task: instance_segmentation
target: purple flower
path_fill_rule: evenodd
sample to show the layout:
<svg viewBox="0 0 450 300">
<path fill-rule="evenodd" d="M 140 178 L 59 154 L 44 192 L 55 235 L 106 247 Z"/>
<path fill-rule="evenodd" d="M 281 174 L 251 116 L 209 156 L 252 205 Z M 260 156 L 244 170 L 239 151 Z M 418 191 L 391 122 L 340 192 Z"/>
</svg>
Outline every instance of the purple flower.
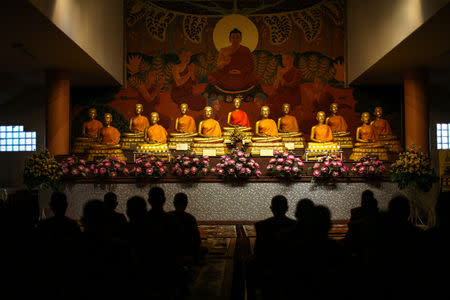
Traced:
<svg viewBox="0 0 450 300">
<path fill-rule="evenodd" d="M 318 169 L 317 169 L 313 171 L 313 176 L 318 177 L 320 177 L 321 173 Z"/>
</svg>

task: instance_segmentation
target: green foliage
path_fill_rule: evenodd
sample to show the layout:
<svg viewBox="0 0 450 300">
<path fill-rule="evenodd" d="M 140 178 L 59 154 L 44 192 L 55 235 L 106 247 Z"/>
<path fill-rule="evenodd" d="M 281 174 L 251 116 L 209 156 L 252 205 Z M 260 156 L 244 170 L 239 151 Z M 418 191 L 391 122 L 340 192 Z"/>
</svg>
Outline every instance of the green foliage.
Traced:
<svg viewBox="0 0 450 300">
<path fill-rule="evenodd" d="M 62 169 L 60 165 L 49 151 L 47 149 L 39 151 L 36 151 L 26 160 L 24 168 L 23 177 L 23 181 L 26 186 L 30 189 L 38 188 L 40 190 L 52 189 L 54 191 L 58 190 L 61 182 L 62 173 Z"/>
</svg>

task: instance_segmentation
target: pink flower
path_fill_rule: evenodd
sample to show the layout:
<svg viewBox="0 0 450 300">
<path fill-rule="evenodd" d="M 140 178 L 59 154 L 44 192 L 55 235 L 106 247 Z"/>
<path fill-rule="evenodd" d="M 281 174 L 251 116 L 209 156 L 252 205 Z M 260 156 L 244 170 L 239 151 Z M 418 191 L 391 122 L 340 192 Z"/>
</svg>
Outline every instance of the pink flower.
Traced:
<svg viewBox="0 0 450 300">
<path fill-rule="evenodd" d="M 89 167 L 92 172 L 94 169 L 96 169 L 96 168 L 95 164 L 91 164 Z"/>
<path fill-rule="evenodd" d="M 215 173 L 216 172 L 216 168 L 214 167 L 212 167 L 210 171 L 213 173 Z"/>
<path fill-rule="evenodd" d="M 83 159 L 81 159 L 80 158 L 79 163 L 85 165 L 86 163 L 87 162 Z"/>
<path fill-rule="evenodd" d="M 105 161 L 104 164 L 105 167 L 110 167 L 111 166 L 111 162 L 109 161 Z"/>
<path fill-rule="evenodd" d="M 290 154 L 287 152 L 283 152 L 282 155 L 284 157 L 286 157 Z"/>
<path fill-rule="evenodd" d="M 318 177 L 320 177 L 321 173 L 318 169 L 317 169 L 313 171 L 313 176 Z"/>
<path fill-rule="evenodd" d="M 103 175 L 106 173 L 106 169 L 104 168 L 100 168 L 100 174 Z"/>
<path fill-rule="evenodd" d="M 68 164 L 65 162 L 64 161 L 61 165 L 61 167 L 66 168 L 68 167 Z"/>
<path fill-rule="evenodd" d="M 299 168 L 297 166 L 293 166 L 295 167 L 292 167 L 292 171 L 295 173 L 298 173 L 299 172 Z"/>
<path fill-rule="evenodd" d="M 274 153 L 272 154 L 276 155 L 280 155 L 280 152 L 277 150 L 276 150 L 272 152 Z"/>
<path fill-rule="evenodd" d="M 121 162 L 120 160 L 120 164 L 124 165 L 123 166 L 127 165 L 126 161 L 122 160 Z"/>
<path fill-rule="evenodd" d="M 337 164 L 338 167 L 341 167 L 343 165 L 341 161 L 338 161 Z"/>
<path fill-rule="evenodd" d="M 326 160 L 325 160 L 323 164 L 325 165 L 323 166 L 329 166 L 330 165 L 330 161 Z"/>
<path fill-rule="evenodd" d="M 328 173 L 329 169 L 327 166 L 322 167 L 320 170 L 322 171 L 320 172 L 327 173 Z"/>
<path fill-rule="evenodd" d="M 235 160 L 229 160 L 228 163 L 230 165 L 234 165 L 236 163 Z"/>
<path fill-rule="evenodd" d="M 291 154 L 287 156 L 287 159 L 294 160 L 295 158 L 295 156 Z"/>
<path fill-rule="evenodd" d="M 236 171 L 232 168 L 229 168 L 228 171 L 229 174 L 234 174 L 235 172 Z"/>
<path fill-rule="evenodd" d="M 250 175 L 251 174 L 251 170 L 249 168 L 245 168 L 245 173 L 246 171 L 247 175 Z"/>
<path fill-rule="evenodd" d="M 217 171 L 218 175 L 223 175 L 224 174 L 224 170 L 222 169 L 218 169 Z"/>
<path fill-rule="evenodd" d="M 291 167 L 287 166 L 285 166 L 284 169 L 284 171 L 289 172 L 291 171 Z"/>
<path fill-rule="evenodd" d="M 190 171 L 190 169 L 184 169 L 183 173 L 185 174 L 183 175 L 189 175 Z"/>
<path fill-rule="evenodd" d="M 191 153 L 192 156 L 195 156 L 196 154 L 195 150 L 194 152 L 193 150 Z"/>
<path fill-rule="evenodd" d="M 269 164 L 272 164 L 276 162 L 278 160 L 276 158 L 272 158 L 269 160 Z"/>
<path fill-rule="evenodd" d="M 149 159 L 150 162 L 154 162 L 158 160 L 155 156 L 151 156 Z"/>
<path fill-rule="evenodd" d="M 71 174 L 74 175 L 78 175 L 79 173 L 80 172 L 76 169 L 72 169 Z"/>
<path fill-rule="evenodd" d="M 274 168 L 275 167 L 271 164 L 268 164 L 266 168 L 268 170 L 270 170 Z"/>
<path fill-rule="evenodd" d="M 69 169 L 67 168 L 63 168 L 62 173 L 63 171 L 63 174 L 67 175 L 69 173 Z"/>
<path fill-rule="evenodd" d="M 369 166 L 369 170 L 368 168 L 369 172 L 374 173 L 375 171 L 375 167 L 371 166 Z"/>
<path fill-rule="evenodd" d="M 177 169 L 176 171 L 176 175 L 179 176 L 181 176 L 183 172 L 181 169 Z"/>
<path fill-rule="evenodd" d="M 140 167 L 136 167 L 135 171 L 136 173 L 137 174 L 138 174 L 142 173 L 142 168 Z"/>
<path fill-rule="evenodd" d="M 209 160 L 209 156 L 205 155 L 202 156 L 203 160 Z"/>
<path fill-rule="evenodd" d="M 123 172 L 124 175 L 128 175 L 129 173 L 129 169 L 125 167 L 122 172 Z"/>
<path fill-rule="evenodd" d="M 198 168 L 193 166 L 194 167 L 191 167 L 190 171 L 193 175 L 197 174 Z"/>
<path fill-rule="evenodd" d="M 159 161 L 156 161 L 155 164 L 157 167 L 162 167 L 163 166 L 163 162 Z"/>
<path fill-rule="evenodd" d="M 241 168 L 238 173 L 241 174 L 241 175 L 246 173 L 246 169 L 245 168 Z"/>
<path fill-rule="evenodd" d="M 153 168 L 147 168 L 145 171 L 146 175 L 150 175 L 149 176 L 153 174 Z"/>
<path fill-rule="evenodd" d="M 238 157 L 239 156 L 240 157 L 244 155 L 244 152 L 240 150 L 239 149 L 236 153 Z"/>
<path fill-rule="evenodd" d="M 121 167 L 122 166 L 118 163 L 115 163 L 114 166 L 115 169 L 120 169 Z"/>
<path fill-rule="evenodd" d="M 184 160 L 183 165 L 187 167 L 188 165 L 189 167 L 190 163 L 189 161 L 185 161 Z"/>
<path fill-rule="evenodd" d="M 185 161 L 189 161 L 190 159 L 191 158 L 184 156 L 186 157 L 183 157 L 184 162 Z"/>
<path fill-rule="evenodd" d="M 320 165 L 320 163 L 314 163 L 313 168 L 314 169 L 319 169 Z"/>
<path fill-rule="evenodd" d="M 203 160 L 202 163 L 204 166 L 209 166 L 210 163 L 209 160 Z"/>
<path fill-rule="evenodd" d="M 279 165 L 276 166 L 276 171 L 281 172 L 283 170 L 283 166 Z"/>
<path fill-rule="evenodd" d="M 300 167 L 304 166 L 304 162 L 300 160 L 299 162 L 298 160 L 298 164 Z"/>
<path fill-rule="evenodd" d="M 206 175 L 208 172 L 209 171 L 208 168 L 202 168 L 201 170 L 203 175 Z"/>
<path fill-rule="evenodd" d="M 362 166 L 358 169 L 358 173 L 362 174 L 362 172 L 363 174 L 366 168 L 363 166 Z"/>
<path fill-rule="evenodd" d="M 137 164 L 141 164 L 143 160 L 140 158 L 139 158 L 135 160 L 136 165 Z"/>
<path fill-rule="evenodd" d="M 197 164 L 200 162 L 199 158 L 196 157 L 192 159 L 193 162 Z"/>
<path fill-rule="evenodd" d="M 146 162 L 144 165 L 145 168 L 149 168 L 153 165 L 149 162 Z"/>
<path fill-rule="evenodd" d="M 293 161 L 289 159 L 287 159 L 286 162 L 286 164 L 290 165 L 293 164 Z"/>
<path fill-rule="evenodd" d="M 258 168 L 261 166 L 256 162 L 255 161 L 254 165 L 257 169 Z"/>
<path fill-rule="evenodd" d="M 112 177 L 117 177 L 117 172 L 113 171 L 110 173 L 111 178 Z"/>
<path fill-rule="evenodd" d="M 278 158 L 277 161 L 279 163 L 283 163 L 284 161 L 284 159 L 282 158 Z"/>
<path fill-rule="evenodd" d="M 99 173 L 98 169 L 94 169 L 94 172 L 93 170 L 94 175 L 98 175 L 98 171 Z"/>
<path fill-rule="evenodd" d="M 339 176 L 339 172 L 335 171 L 333 171 L 332 174 L 333 177 L 335 177 Z"/>
<path fill-rule="evenodd" d="M 162 175 L 166 173 L 166 168 L 164 167 L 160 167 L 159 170 L 160 174 Z"/>
<path fill-rule="evenodd" d="M 256 176 L 259 177 L 263 174 L 262 173 L 260 170 L 256 170 L 255 173 Z"/>
<path fill-rule="evenodd" d="M 238 170 L 242 169 L 243 165 L 244 164 L 238 163 L 236 165 L 236 170 Z"/>
<path fill-rule="evenodd" d="M 340 168 L 341 173 L 346 173 L 348 170 L 348 168 L 344 166 Z M 355 170 L 356 172 L 356 167 Z"/>
<path fill-rule="evenodd" d="M 246 158 L 245 157 L 241 157 L 240 156 L 239 161 L 244 162 L 246 162 Z"/>
</svg>

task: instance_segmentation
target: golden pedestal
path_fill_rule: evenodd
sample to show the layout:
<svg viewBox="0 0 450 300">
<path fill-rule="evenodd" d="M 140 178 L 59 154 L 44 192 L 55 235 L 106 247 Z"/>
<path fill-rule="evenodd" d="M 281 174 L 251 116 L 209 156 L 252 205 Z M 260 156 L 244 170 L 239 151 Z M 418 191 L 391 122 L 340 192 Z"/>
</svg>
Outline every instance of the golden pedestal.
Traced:
<svg viewBox="0 0 450 300">
<path fill-rule="evenodd" d="M 340 156 L 342 150 L 340 145 L 338 143 L 334 142 L 308 142 L 307 147 L 305 150 L 305 154 L 302 157 L 303 160 L 315 160 L 320 157 L 325 156 L 323 155 L 335 154 Z M 306 152 L 308 152 L 308 157 L 306 157 Z"/>
<path fill-rule="evenodd" d="M 380 142 L 384 144 L 385 148 L 390 152 L 399 153 L 403 151 L 403 149 L 401 145 L 399 140 L 394 136 L 384 136 L 380 135 L 379 138 L 380 138 Z"/>
<path fill-rule="evenodd" d="M 93 161 L 97 159 L 103 159 L 116 157 L 120 160 L 122 160 L 126 161 L 126 159 L 125 155 L 124 155 L 120 145 L 116 145 L 96 144 L 92 144 L 90 148 L 88 149 L 87 154 L 87 160 L 89 161 Z"/>
<path fill-rule="evenodd" d="M 145 143 L 144 138 L 144 133 L 123 133 L 121 137 L 121 145 L 123 150 L 130 150 L 134 151 L 137 147 L 140 143 L 141 144 Z"/>
<path fill-rule="evenodd" d="M 171 133 L 170 136 L 171 136 L 168 140 L 168 148 L 171 150 L 188 150 L 190 149 L 193 142 L 194 137 L 198 136 L 197 135 L 196 133 L 189 134 L 177 133 Z M 188 149 L 183 149 L 186 148 Z"/>
<path fill-rule="evenodd" d="M 96 143 L 96 138 L 94 137 L 79 137 L 75 139 L 74 145 L 71 152 L 73 153 L 71 154 L 86 154 L 87 150 L 91 147 L 92 144 Z"/>
<path fill-rule="evenodd" d="M 257 155 L 264 156 L 269 155 L 271 151 L 278 151 L 283 152 L 286 150 L 282 141 L 281 137 L 266 137 L 270 139 L 268 140 L 270 141 L 264 141 L 265 137 L 254 137 L 249 145 L 248 150 L 252 155 Z M 270 155 L 271 156 L 274 154 Z"/>
<path fill-rule="evenodd" d="M 280 132 L 279 135 L 281 138 L 284 145 L 287 150 L 304 149 L 306 144 L 305 138 L 301 135 L 296 136 L 288 133 L 284 133 Z M 293 148 L 290 147 L 294 146 L 293 147 Z"/>
<path fill-rule="evenodd" d="M 135 150 L 137 150 L 135 154 L 139 153 L 140 154 L 146 154 L 151 155 L 162 158 L 163 159 L 170 159 L 170 152 L 168 146 L 168 144 L 164 143 L 145 143 L 138 145 Z"/>
<path fill-rule="evenodd" d="M 353 139 L 349 134 L 339 134 L 333 133 L 333 140 L 334 142 L 339 144 L 341 148 L 348 149 L 354 148 L 353 147 Z"/>
<path fill-rule="evenodd" d="M 195 140 L 191 147 L 191 151 L 193 151 L 200 155 L 217 156 L 221 155 L 225 155 L 228 151 L 226 144 L 222 142 L 216 143 L 205 143 L 195 142 Z M 213 155 L 214 153 L 215 151 L 215 155 Z"/>
<path fill-rule="evenodd" d="M 350 155 L 349 159 L 354 161 L 358 161 L 362 156 L 377 156 L 379 160 L 383 160 L 384 161 L 388 160 L 388 156 L 387 149 L 383 147 L 383 143 L 378 142 L 380 143 L 367 143 L 367 145 L 363 143 L 355 143 L 352 154 Z"/>
</svg>

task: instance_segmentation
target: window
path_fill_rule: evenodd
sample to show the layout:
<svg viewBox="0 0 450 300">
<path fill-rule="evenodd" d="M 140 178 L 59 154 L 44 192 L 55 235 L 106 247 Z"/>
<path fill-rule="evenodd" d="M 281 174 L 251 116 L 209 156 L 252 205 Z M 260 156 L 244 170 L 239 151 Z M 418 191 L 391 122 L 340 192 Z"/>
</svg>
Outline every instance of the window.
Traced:
<svg viewBox="0 0 450 300">
<path fill-rule="evenodd" d="M 438 123 L 437 126 L 437 148 L 438 150 L 445 149 L 450 149 L 450 133 L 449 135 L 450 129 L 450 123 Z"/>
<path fill-rule="evenodd" d="M 2 125 L 0 128 L 0 152 L 30 151 L 36 151 L 36 132 L 24 132 L 24 125 Z"/>
</svg>

